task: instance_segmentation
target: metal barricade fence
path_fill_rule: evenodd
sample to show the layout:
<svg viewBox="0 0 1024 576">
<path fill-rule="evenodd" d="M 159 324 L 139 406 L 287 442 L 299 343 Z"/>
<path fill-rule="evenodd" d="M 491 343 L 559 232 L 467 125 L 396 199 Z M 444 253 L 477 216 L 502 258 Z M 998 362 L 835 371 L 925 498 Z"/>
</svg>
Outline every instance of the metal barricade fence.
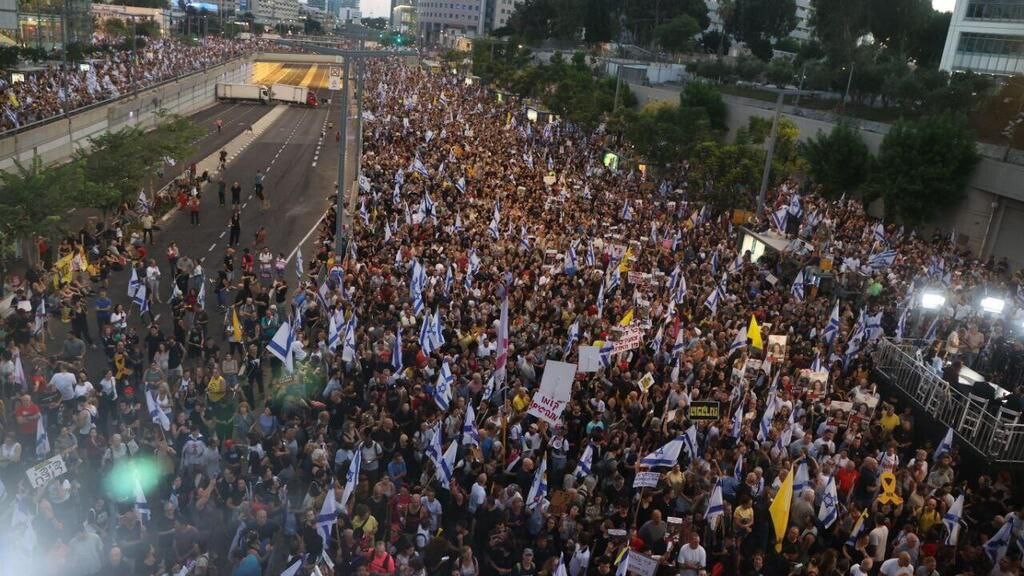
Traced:
<svg viewBox="0 0 1024 576">
<path fill-rule="evenodd" d="M 878 341 L 874 354 L 876 368 L 897 388 L 915 403 L 919 409 L 938 422 L 954 429 L 959 441 L 967 444 L 990 461 L 1008 463 L 1024 463 L 1024 423 L 1000 421 L 990 405 L 979 403 L 961 391 L 949 385 L 939 374 L 918 359 L 918 347 L 911 341 L 897 342 L 884 338 Z"/>
</svg>

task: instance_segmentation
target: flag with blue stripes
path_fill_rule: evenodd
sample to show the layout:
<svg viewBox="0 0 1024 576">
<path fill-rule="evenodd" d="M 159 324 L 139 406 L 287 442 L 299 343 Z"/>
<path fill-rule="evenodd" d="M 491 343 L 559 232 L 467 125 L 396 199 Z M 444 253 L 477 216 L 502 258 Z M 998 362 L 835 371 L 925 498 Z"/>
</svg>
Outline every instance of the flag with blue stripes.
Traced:
<svg viewBox="0 0 1024 576">
<path fill-rule="evenodd" d="M 391 356 L 391 365 L 394 373 L 398 374 L 402 371 L 404 367 L 402 355 L 402 336 L 401 325 L 399 324 L 396 329 L 396 336 L 392 345 Z"/>
<path fill-rule="evenodd" d="M 827 482 L 821 501 L 818 514 L 818 520 L 826 530 L 838 519 L 839 503 L 838 496 L 834 476 L 830 476 Z"/>
<path fill-rule="evenodd" d="M 802 302 L 805 296 L 805 290 L 804 271 L 802 268 L 794 280 L 791 290 L 791 293 L 796 300 Z"/>
<path fill-rule="evenodd" d="M 452 388 L 454 384 L 454 378 L 447 360 L 443 360 L 433 392 L 433 399 L 435 403 L 442 412 L 447 412 L 449 408 L 452 398 Z"/>
<path fill-rule="evenodd" d="M 640 466 L 656 467 L 672 467 L 678 462 L 680 454 L 683 448 L 685 435 L 680 435 L 646 456 L 639 461 Z"/>
<path fill-rule="evenodd" d="M 717 480 L 713 489 L 705 511 L 704 518 L 711 526 L 716 526 L 717 519 L 724 514 L 724 507 L 721 480 Z"/>
</svg>

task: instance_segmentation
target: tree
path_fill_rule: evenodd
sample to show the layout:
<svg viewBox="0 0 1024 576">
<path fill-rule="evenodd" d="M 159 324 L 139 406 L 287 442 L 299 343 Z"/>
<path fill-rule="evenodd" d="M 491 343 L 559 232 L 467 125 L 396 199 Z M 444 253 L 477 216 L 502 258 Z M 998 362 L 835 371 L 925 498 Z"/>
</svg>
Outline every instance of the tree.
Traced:
<svg viewBox="0 0 1024 576">
<path fill-rule="evenodd" d="M 896 123 L 883 139 L 875 169 L 872 173 L 865 199 L 884 198 L 887 216 L 899 218 L 908 225 L 915 226 L 933 218 L 941 208 L 954 209 L 965 197 L 964 187 L 978 160 L 974 136 L 963 116 L 944 114 L 915 120 L 902 120 Z"/>
<path fill-rule="evenodd" d="M 718 54 L 720 47 L 723 52 L 728 52 L 731 46 L 731 42 L 728 36 L 717 30 L 706 30 L 701 36 L 700 41 L 700 45 L 703 51 L 708 54 Z"/>
<path fill-rule="evenodd" d="M 659 46 L 665 50 L 672 52 L 687 52 L 693 49 L 694 43 L 694 38 L 700 31 L 699 25 L 695 19 L 690 16 L 684 14 L 675 17 L 671 20 L 660 25 L 655 29 L 654 34 Z"/>
<path fill-rule="evenodd" d="M 858 130 L 847 122 L 841 122 L 828 133 L 819 132 L 814 138 L 799 144 L 799 152 L 807 162 L 809 174 L 814 182 L 820 186 L 822 195 L 828 198 L 837 198 L 843 194 L 856 193 L 867 180 L 871 166 L 872 157 Z"/>
<path fill-rule="evenodd" d="M 731 210 L 735 208 L 747 208 L 751 206 L 753 197 L 752 192 L 759 186 L 764 159 L 762 150 L 751 146 L 738 144 L 723 144 L 713 141 L 706 141 L 696 146 L 690 160 L 690 168 L 687 174 L 690 189 L 699 197 L 708 202 L 717 210 Z"/>
<path fill-rule="evenodd" d="M 915 61 L 918 66 L 933 68 L 937 67 L 940 61 L 952 15 L 952 12 L 941 12 L 933 10 L 924 23 L 912 37 L 907 49 L 907 55 Z"/>
<path fill-rule="evenodd" d="M 701 108 L 682 108 L 666 103 L 661 103 L 655 106 L 646 108 L 629 121 L 625 134 L 637 151 L 648 162 L 658 165 L 665 166 L 677 163 L 689 157 L 693 147 L 709 138 L 711 131 L 707 112 Z"/>
<path fill-rule="evenodd" d="M 736 38 L 746 43 L 753 54 L 762 60 L 767 61 L 772 58 L 772 39 L 785 37 L 796 27 L 797 21 L 795 0 L 736 0 L 735 8 L 726 25 L 727 30 L 731 31 Z"/>
<path fill-rule="evenodd" d="M 15 161 L 15 171 L 0 171 L 0 263 L 10 255 L 16 241 L 29 239 L 36 235 L 48 236 L 54 233 L 83 182 L 82 175 L 74 163 L 47 168 L 38 156 L 34 156 L 27 166 Z"/>
<path fill-rule="evenodd" d="M 795 71 L 791 63 L 787 60 L 780 58 L 771 61 L 766 70 L 766 78 L 768 82 L 779 88 L 784 88 L 793 82 Z"/>
<path fill-rule="evenodd" d="M 869 31 L 867 10 L 868 6 L 866 1 L 832 0 L 811 0 L 814 10 L 811 20 L 815 36 L 820 42 L 827 56 L 834 65 L 841 65 L 852 61 L 857 40 Z"/>
<path fill-rule="evenodd" d="M 680 94 L 680 107 L 684 109 L 703 109 L 706 114 L 712 129 L 717 130 L 727 130 L 726 121 L 728 110 L 719 90 L 711 83 L 700 81 L 690 81 L 684 88 Z"/>
<path fill-rule="evenodd" d="M 379 30 L 383 30 L 387 29 L 390 20 L 386 17 L 374 17 L 372 18 L 365 18 L 361 19 L 361 24 L 369 28 Z"/>
<path fill-rule="evenodd" d="M 304 33 L 307 35 L 319 35 L 323 34 L 323 26 L 321 22 L 313 18 L 307 16 L 303 21 L 304 29 Z"/>
<path fill-rule="evenodd" d="M 869 31 L 877 42 L 900 55 L 906 55 L 915 37 L 928 21 L 933 9 L 930 0 L 868 0 L 869 8 L 866 14 L 869 26 Z"/>
</svg>

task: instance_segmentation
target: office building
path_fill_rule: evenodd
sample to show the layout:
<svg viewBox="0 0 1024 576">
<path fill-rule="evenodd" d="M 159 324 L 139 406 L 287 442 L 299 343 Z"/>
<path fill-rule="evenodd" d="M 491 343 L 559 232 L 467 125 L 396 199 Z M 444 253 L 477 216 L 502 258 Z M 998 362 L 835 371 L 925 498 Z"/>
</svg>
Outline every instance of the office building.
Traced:
<svg viewBox="0 0 1024 576">
<path fill-rule="evenodd" d="M 472 36 L 483 35 L 485 31 L 487 0 L 419 0 L 416 7 L 416 17 L 420 41 L 423 45 L 442 44 L 448 39 L 454 40 L 457 36 L 465 35 Z"/>
<path fill-rule="evenodd" d="M 1024 0 L 956 0 L 939 68 L 948 71 L 972 71 L 985 74 L 1004 75 L 1024 74 Z"/>
<path fill-rule="evenodd" d="M 67 2 L 51 2 L 47 0 L 21 0 L 18 4 L 14 16 L 17 20 L 17 30 L 16 35 L 22 45 L 36 47 L 48 50 L 62 47 L 65 41 L 72 43 L 77 42 L 90 43 L 93 29 L 92 16 L 90 12 L 91 0 L 67 0 Z M 8 4 L 0 2 L 0 17 L 9 20 L 2 25 L 7 26 L 12 15 Z"/>
<path fill-rule="evenodd" d="M 297 0 L 249 0 L 249 5 L 256 22 L 265 26 L 272 27 L 278 24 L 291 24 L 296 25 L 300 24 L 299 11 L 299 4 Z"/>
<path fill-rule="evenodd" d="M 795 28 L 787 36 L 793 38 L 802 42 L 811 39 L 813 35 L 813 28 L 811 21 L 814 13 L 814 9 L 812 4 L 813 0 L 795 0 L 797 21 Z M 722 19 L 718 12 L 719 0 L 706 0 L 710 22 L 708 30 L 722 30 Z"/>
<path fill-rule="evenodd" d="M 507 25 L 509 20 L 517 5 L 521 4 L 526 0 L 488 0 L 488 27 L 487 32 L 501 28 Z"/>
<path fill-rule="evenodd" d="M 391 30 L 402 33 L 415 33 L 417 29 L 416 18 L 416 7 L 406 4 L 399 4 L 392 9 L 389 27 Z"/>
</svg>

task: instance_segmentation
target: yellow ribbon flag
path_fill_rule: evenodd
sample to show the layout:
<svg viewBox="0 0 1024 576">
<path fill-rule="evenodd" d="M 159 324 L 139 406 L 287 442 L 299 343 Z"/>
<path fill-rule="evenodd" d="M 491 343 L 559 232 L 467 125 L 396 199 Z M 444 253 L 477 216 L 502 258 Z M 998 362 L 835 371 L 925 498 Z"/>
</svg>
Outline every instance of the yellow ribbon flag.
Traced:
<svg viewBox="0 0 1024 576">
<path fill-rule="evenodd" d="M 633 321 L 634 315 L 634 310 L 632 307 L 622 318 L 619 322 L 619 326 L 625 327 L 630 325 Z"/>
<path fill-rule="evenodd" d="M 630 259 L 633 255 L 631 247 L 627 247 L 627 248 L 620 262 L 619 267 L 619 272 L 622 273 L 628 272 L 630 267 L 629 262 Z"/>
<path fill-rule="evenodd" d="M 752 314 L 748 328 L 747 336 L 751 341 L 752 346 L 757 349 L 763 349 L 763 344 L 760 327 L 759 326 L 754 315 Z"/>
<path fill-rule="evenodd" d="M 232 315 L 231 322 L 233 334 L 234 339 L 239 342 L 243 342 L 242 335 L 242 329 L 239 318 L 237 314 L 237 309 L 234 307 L 232 307 Z"/>
<path fill-rule="evenodd" d="M 791 467 L 771 504 L 769 509 L 775 533 L 776 542 L 775 547 L 776 551 L 780 552 L 788 523 L 793 492 L 793 471 Z"/>
</svg>

